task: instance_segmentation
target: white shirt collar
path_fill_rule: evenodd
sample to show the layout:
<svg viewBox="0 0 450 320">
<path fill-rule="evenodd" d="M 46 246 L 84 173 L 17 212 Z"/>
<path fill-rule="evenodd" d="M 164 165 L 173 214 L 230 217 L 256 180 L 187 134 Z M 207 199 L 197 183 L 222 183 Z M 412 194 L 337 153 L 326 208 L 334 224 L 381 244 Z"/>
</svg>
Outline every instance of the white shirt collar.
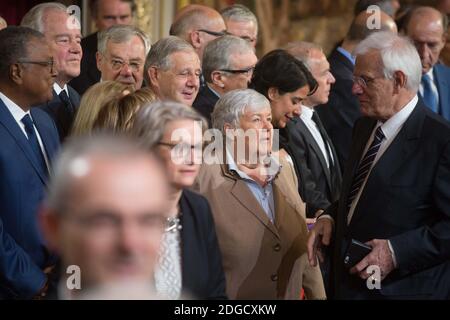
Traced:
<svg viewBox="0 0 450 320">
<path fill-rule="evenodd" d="M 418 102 L 418 96 L 416 95 L 409 103 L 397 113 L 385 122 L 383 123 L 379 121 L 378 124 L 379 126 L 381 123 L 381 128 L 387 140 L 389 140 L 396 135 L 406 121 L 409 117 L 415 108 Z"/>
<path fill-rule="evenodd" d="M 434 78 L 433 71 L 434 68 L 432 68 L 425 74 L 430 77 L 431 81 L 434 82 Z"/>
<path fill-rule="evenodd" d="M 1 92 L 0 93 L 0 98 L 4 103 L 14 118 L 16 122 L 20 124 L 22 119 L 26 114 L 30 114 L 30 111 L 26 112 L 14 102 Z"/>
<path fill-rule="evenodd" d="M 68 87 L 67 89 L 67 85 L 66 83 L 62 89 L 56 82 L 54 82 L 53 87 L 53 88 L 57 95 L 58 95 L 64 90 L 69 97 Z"/>
<path fill-rule="evenodd" d="M 312 108 L 306 107 L 308 106 L 301 105 L 301 107 L 302 111 L 300 116 L 302 119 L 311 121 L 314 113 L 314 109 Z"/>
</svg>

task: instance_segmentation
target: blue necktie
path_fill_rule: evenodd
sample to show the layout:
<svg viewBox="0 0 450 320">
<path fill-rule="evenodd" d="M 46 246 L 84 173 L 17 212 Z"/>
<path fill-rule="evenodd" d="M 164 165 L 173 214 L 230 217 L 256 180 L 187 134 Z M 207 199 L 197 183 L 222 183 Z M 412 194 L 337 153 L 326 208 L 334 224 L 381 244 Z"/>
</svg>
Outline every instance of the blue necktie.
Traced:
<svg viewBox="0 0 450 320">
<path fill-rule="evenodd" d="M 38 142 L 37 136 L 35 131 L 33 122 L 29 114 L 26 114 L 21 120 L 25 127 L 25 131 L 26 131 L 28 137 L 28 141 L 34 154 L 36 157 L 37 163 L 41 166 L 42 170 L 46 175 L 48 172 L 44 157 L 42 153 L 42 151 Z"/>
<path fill-rule="evenodd" d="M 433 89 L 433 85 L 432 80 L 428 74 L 424 74 L 422 78 L 423 92 L 423 99 L 427 107 L 433 111 L 433 112 L 438 113 L 438 98 L 435 91 Z"/>
<path fill-rule="evenodd" d="M 351 188 L 351 191 L 348 198 L 347 207 L 350 208 L 365 180 L 370 170 L 375 159 L 382 142 L 385 137 L 380 125 L 376 131 L 374 139 L 368 150 L 360 162 L 356 175 L 354 177 Z"/>
</svg>

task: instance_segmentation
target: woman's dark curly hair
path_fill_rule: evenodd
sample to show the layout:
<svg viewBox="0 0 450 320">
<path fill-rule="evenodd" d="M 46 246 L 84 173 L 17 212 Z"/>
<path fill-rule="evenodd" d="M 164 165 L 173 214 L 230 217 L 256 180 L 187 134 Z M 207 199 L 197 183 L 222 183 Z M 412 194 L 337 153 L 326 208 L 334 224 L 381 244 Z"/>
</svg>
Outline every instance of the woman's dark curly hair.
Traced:
<svg viewBox="0 0 450 320">
<path fill-rule="evenodd" d="M 303 63 L 284 50 L 278 49 L 272 51 L 267 54 L 256 64 L 249 87 L 264 95 L 267 99 L 269 88 L 274 87 L 277 89 L 280 95 L 298 90 L 308 84 L 310 90 L 308 96 L 313 94 L 317 90 L 318 84 L 310 72 Z"/>
</svg>

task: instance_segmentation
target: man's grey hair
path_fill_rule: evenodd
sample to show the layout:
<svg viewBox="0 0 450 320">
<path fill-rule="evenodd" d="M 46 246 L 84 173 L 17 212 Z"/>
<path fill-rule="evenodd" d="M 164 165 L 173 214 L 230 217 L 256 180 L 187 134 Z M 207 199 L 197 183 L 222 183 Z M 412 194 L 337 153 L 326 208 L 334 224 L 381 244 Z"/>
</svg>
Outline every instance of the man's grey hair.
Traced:
<svg viewBox="0 0 450 320">
<path fill-rule="evenodd" d="M 297 59 L 302 62 L 307 67 L 310 72 L 311 70 L 311 66 L 314 62 L 312 56 L 312 52 L 323 52 L 322 47 L 314 43 L 302 41 L 292 42 L 287 44 L 284 49 L 285 50 L 292 55 Z"/>
<path fill-rule="evenodd" d="M 92 136 L 83 136 L 69 139 L 57 159 L 48 187 L 46 201 L 46 206 L 59 214 L 63 214 L 67 210 L 66 207 L 68 199 L 71 195 L 71 190 L 75 180 L 89 173 L 90 167 L 90 161 L 94 158 L 100 157 L 106 161 L 119 161 L 125 163 L 133 158 L 153 158 L 156 164 L 160 166 L 160 161 L 147 149 L 142 148 L 136 139 L 119 135 L 111 135 L 99 134 Z"/>
<path fill-rule="evenodd" d="M 154 148 L 162 139 L 168 123 L 174 121 L 188 119 L 199 122 L 202 127 L 202 133 L 207 129 L 208 125 L 205 119 L 193 109 L 183 104 L 171 101 L 158 101 L 144 106 L 136 115 L 135 121 L 130 133 L 134 137 L 140 141 L 140 145 L 149 150 Z"/>
<path fill-rule="evenodd" d="M 386 78 L 391 79 L 396 71 L 401 71 L 406 75 L 407 79 L 406 88 L 411 91 L 416 92 L 418 91 L 422 74 L 422 68 L 421 61 L 416 49 L 409 39 L 405 37 L 396 35 L 391 32 L 379 32 L 373 34 L 361 42 L 355 49 L 353 53 L 356 56 L 365 54 L 373 50 L 379 51 L 383 64 L 383 73 Z"/>
<path fill-rule="evenodd" d="M 110 41 L 114 43 L 124 43 L 128 42 L 135 36 L 140 38 L 144 45 L 145 53 L 145 57 L 151 49 L 150 40 L 147 34 L 138 28 L 133 26 L 127 25 L 116 25 L 98 33 L 98 51 L 103 55 L 105 55 L 107 50 L 107 43 Z"/>
<path fill-rule="evenodd" d="M 211 75 L 213 71 L 224 69 L 234 69 L 233 63 L 235 63 L 232 58 L 233 55 L 241 55 L 250 53 L 254 53 L 254 49 L 249 42 L 237 37 L 228 35 L 216 39 L 208 43 L 204 51 L 202 66 L 202 71 L 206 82 L 211 83 L 212 79 Z"/>
<path fill-rule="evenodd" d="M 59 11 L 67 13 L 69 15 L 67 8 L 64 4 L 56 2 L 45 2 L 47 3 L 42 3 L 35 6 L 26 13 L 22 20 L 20 25 L 22 26 L 31 28 L 40 32 L 45 33 L 46 31 L 44 27 L 44 16 L 46 11 L 51 10 Z"/>
<path fill-rule="evenodd" d="M 147 71 L 151 67 L 156 67 L 164 71 L 168 70 L 172 67 L 171 54 L 182 51 L 196 53 L 194 49 L 191 44 L 184 40 L 175 36 L 170 36 L 165 38 L 161 39 L 154 44 L 151 49 L 147 56 L 145 63 L 144 75 L 146 83 L 150 84 L 149 76 Z"/>
<path fill-rule="evenodd" d="M 225 21 L 230 20 L 242 22 L 246 22 L 250 21 L 253 22 L 256 27 L 257 32 L 258 30 L 258 22 L 257 18 L 253 12 L 247 7 L 243 5 L 239 4 L 235 4 L 233 5 L 225 8 L 220 12 Z"/>
<path fill-rule="evenodd" d="M 219 130 L 225 135 L 226 133 L 224 127 L 225 124 L 229 124 L 236 128 L 240 128 L 240 119 L 244 114 L 248 108 L 255 111 L 258 111 L 268 107 L 270 108 L 270 102 L 265 96 L 252 89 L 239 89 L 228 92 L 221 97 L 216 104 L 212 116 L 212 127 Z"/>
</svg>

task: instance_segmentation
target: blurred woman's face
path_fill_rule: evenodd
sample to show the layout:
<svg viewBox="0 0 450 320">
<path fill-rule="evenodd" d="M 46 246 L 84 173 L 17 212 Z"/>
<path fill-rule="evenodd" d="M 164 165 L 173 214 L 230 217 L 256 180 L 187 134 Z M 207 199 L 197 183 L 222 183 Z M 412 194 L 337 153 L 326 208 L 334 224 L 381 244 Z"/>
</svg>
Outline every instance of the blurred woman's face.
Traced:
<svg viewBox="0 0 450 320">
<path fill-rule="evenodd" d="M 158 145 L 157 149 L 165 164 L 170 183 L 174 189 L 183 189 L 192 186 L 198 174 L 202 158 L 202 127 L 200 122 L 189 119 L 170 121 L 166 126 L 164 134 Z"/>
<path fill-rule="evenodd" d="M 273 87 L 269 89 L 269 93 L 268 94 L 271 105 L 272 113 L 272 123 L 274 128 L 281 129 L 285 127 L 289 121 L 301 114 L 301 103 L 307 96 L 309 92 L 309 86 L 305 85 L 306 86 L 300 88 L 295 91 L 282 94 L 277 90 L 279 89 Z"/>
</svg>

